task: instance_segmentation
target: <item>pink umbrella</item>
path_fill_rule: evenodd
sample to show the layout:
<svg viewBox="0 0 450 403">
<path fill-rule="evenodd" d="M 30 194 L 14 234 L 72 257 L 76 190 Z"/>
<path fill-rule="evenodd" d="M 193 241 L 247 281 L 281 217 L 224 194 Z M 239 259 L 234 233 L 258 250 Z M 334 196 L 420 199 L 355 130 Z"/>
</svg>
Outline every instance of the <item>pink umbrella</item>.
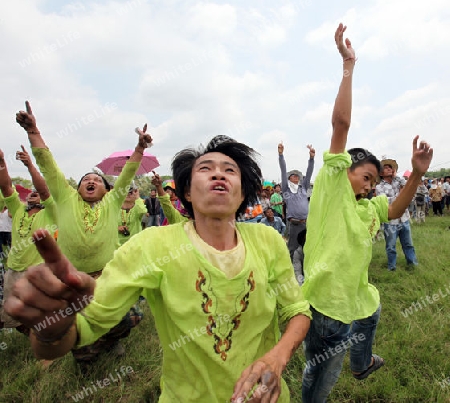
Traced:
<svg viewBox="0 0 450 403">
<path fill-rule="evenodd" d="M 403 177 L 407 177 L 409 178 L 411 174 L 411 171 L 407 170 L 403 173 Z"/>
<path fill-rule="evenodd" d="M 27 196 L 33 191 L 24 187 L 19 184 L 18 184 L 16 185 L 15 186 L 17 192 L 18 192 L 20 200 L 24 201 L 22 202 L 26 201 Z"/>
<path fill-rule="evenodd" d="M 113 153 L 108 157 L 104 159 L 98 164 L 96 165 L 103 173 L 107 175 L 118 176 L 122 170 L 125 164 L 130 157 L 133 152 L 132 150 L 126 150 Z M 150 172 L 156 168 L 160 165 L 156 157 L 148 153 L 144 152 L 144 154 L 139 168 L 136 175 L 142 175 Z"/>
</svg>

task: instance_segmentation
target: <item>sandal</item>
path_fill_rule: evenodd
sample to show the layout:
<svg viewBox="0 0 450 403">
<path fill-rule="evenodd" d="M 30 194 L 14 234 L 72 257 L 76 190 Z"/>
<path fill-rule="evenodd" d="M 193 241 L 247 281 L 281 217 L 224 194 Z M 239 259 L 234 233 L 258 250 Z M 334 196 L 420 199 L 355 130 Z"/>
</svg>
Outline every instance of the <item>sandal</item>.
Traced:
<svg viewBox="0 0 450 403">
<path fill-rule="evenodd" d="M 384 364 L 384 359 L 375 354 L 372 355 L 373 359 L 373 364 L 370 366 L 363 372 L 359 374 L 353 374 L 354 378 L 358 380 L 362 380 L 367 378 L 370 374 L 382 367 Z"/>
</svg>

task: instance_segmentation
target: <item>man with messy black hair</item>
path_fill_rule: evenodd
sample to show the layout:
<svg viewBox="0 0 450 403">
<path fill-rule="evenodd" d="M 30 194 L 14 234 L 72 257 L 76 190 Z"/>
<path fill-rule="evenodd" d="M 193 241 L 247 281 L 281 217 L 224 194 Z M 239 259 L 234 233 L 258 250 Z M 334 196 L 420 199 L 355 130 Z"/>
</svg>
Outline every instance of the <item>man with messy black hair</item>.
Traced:
<svg viewBox="0 0 450 403">
<path fill-rule="evenodd" d="M 117 251 L 98 281 L 94 292 L 92 279 L 75 268 L 61 253 L 49 236 L 36 243 L 48 264 L 30 269 L 30 273 L 16 289 L 5 309 L 32 327 L 57 307 L 74 299 L 95 296 L 82 315 L 72 315 L 32 335 L 31 342 L 37 357 L 53 357 L 63 355 L 73 347 L 91 343 L 119 321 L 132 303 L 141 295 L 149 301 L 163 351 L 161 402 L 207 403 L 255 401 L 289 403 L 289 391 L 281 376 L 288 362 L 304 338 L 309 327 L 309 307 L 295 278 L 288 252 L 282 237 L 267 226 L 235 222 L 249 203 L 254 202 L 261 182 L 261 171 L 255 160 L 256 152 L 246 145 L 222 136 L 213 139 L 205 149 L 185 149 L 175 156 L 172 165 L 177 194 L 194 220 L 161 227 L 151 227 L 136 235 Z M 280 337 L 279 320 L 288 322 L 284 334 Z M 49 278 L 45 283 L 33 281 L 37 275 Z"/>
<path fill-rule="evenodd" d="M 261 189 L 262 174 L 259 166 L 253 157 L 256 155 L 255 151 L 243 143 L 239 143 L 225 135 L 221 135 L 213 138 L 204 149 L 202 148 L 197 149 L 189 148 L 183 150 L 176 155 L 172 163 L 173 177 L 176 187 L 175 192 L 192 218 L 193 216 L 192 204 L 186 197 L 185 189 L 190 187 L 192 169 L 198 158 L 206 154 L 215 152 L 224 154 L 234 160 L 239 167 L 241 174 L 241 184 L 244 198 L 236 212 L 236 218 L 244 214 L 248 205 L 254 205 L 257 201 L 257 191 Z"/>
</svg>

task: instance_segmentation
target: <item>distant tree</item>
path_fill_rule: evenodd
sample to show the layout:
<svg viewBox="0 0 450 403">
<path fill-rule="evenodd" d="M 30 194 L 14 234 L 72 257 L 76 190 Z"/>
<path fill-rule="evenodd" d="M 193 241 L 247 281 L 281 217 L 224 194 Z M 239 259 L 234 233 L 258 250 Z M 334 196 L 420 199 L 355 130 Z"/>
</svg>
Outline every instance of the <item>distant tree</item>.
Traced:
<svg viewBox="0 0 450 403">
<path fill-rule="evenodd" d="M 70 177 L 71 178 L 67 179 L 68 184 L 74 188 L 75 189 L 77 189 L 78 185 L 78 184 L 74 178 Z"/>
<path fill-rule="evenodd" d="M 13 185 L 15 185 L 19 184 L 24 187 L 30 189 L 32 188 L 32 182 L 30 179 L 26 179 L 21 177 L 15 177 L 11 178 Z"/>
<path fill-rule="evenodd" d="M 448 176 L 450 176 L 450 168 L 442 168 L 438 171 L 428 171 L 425 176 L 429 178 L 438 178 Z"/>
</svg>

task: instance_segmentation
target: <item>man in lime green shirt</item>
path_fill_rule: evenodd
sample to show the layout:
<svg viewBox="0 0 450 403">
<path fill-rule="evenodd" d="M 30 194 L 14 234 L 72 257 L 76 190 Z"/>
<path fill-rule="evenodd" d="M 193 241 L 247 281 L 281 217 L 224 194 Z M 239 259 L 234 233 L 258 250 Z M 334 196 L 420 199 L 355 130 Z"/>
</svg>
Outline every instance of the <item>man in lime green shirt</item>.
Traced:
<svg viewBox="0 0 450 403">
<path fill-rule="evenodd" d="M 368 151 L 360 148 L 345 151 L 351 118 L 352 96 L 352 80 L 356 57 L 349 40 L 342 39 L 346 28 L 341 23 L 335 32 L 335 41 L 343 60 L 343 77 L 335 103 L 332 118 L 333 132 L 329 151 L 324 153 L 324 164 L 315 181 L 310 203 L 304 261 L 305 281 L 303 285 L 305 296 L 310 303 L 313 317 L 304 345 L 307 364 L 303 375 L 302 398 L 304 403 L 318 403 L 325 402 L 340 374 L 346 350 L 350 348 L 350 366 L 355 378 L 361 381 L 384 364 L 383 359 L 372 353 L 372 346 L 380 313 L 380 297 L 377 289 L 368 282 L 368 269 L 372 254 L 372 239 L 376 234 L 381 223 L 401 216 L 413 197 L 423 174 L 427 171 L 432 157 L 432 148 L 424 142 L 417 146 L 418 135 L 414 140 L 412 162 L 413 172 L 407 184 L 397 199 L 390 206 L 386 197 L 366 198 L 379 174 L 381 166 L 379 161 Z"/>
<path fill-rule="evenodd" d="M 309 306 L 296 279 L 284 241 L 272 228 L 236 222 L 236 218 L 243 214 L 247 205 L 255 203 L 262 176 L 252 149 L 225 136 L 217 136 L 204 149 L 184 149 L 174 157 L 172 168 L 178 196 L 193 220 L 162 227 L 149 228 L 134 237 L 116 252 L 112 261 L 108 263 L 96 285 L 94 299 L 81 315 L 67 317 L 47 328 L 33 333 L 31 343 L 37 356 L 53 357 L 65 354 L 75 345 L 89 344 L 117 323 L 132 303 L 141 295 L 149 301 L 163 349 L 163 359 L 160 403 L 207 403 L 240 402 L 262 396 L 268 401 L 289 402 L 289 392 L 281 375 L 292 355 L 304 338 L 309 326 Z M 50 282 L 43 284 L 27 283 L 32 295 L 24 300 L 26 290 L 18 288 L 13 297 L 6 302 L 6 310 L 33 326 L 53 313 L 53 307 L 67 301 L 92 295 L 94 285 L 89 277 L 75 269 L 48 236 L 38 244 L 48 265 L 31 269 L 49 277 Z M 42 292 L 53 296 L 44 308 L 39 298 Z M 280 337 L 279 320 L 288 322 L 284 334 Z M 57 288 L 69 285 L 73 294 L 58 292 Z M 32 316 L 28 313 L 39 306 L 41 315 Z"/>
<path fill-rule="evenodd" d="M 142 226 L 141 224 L 143 215 L 148 212 L 143 200 L 139 197 L 139 189 L 135 186 L 133 181 L 131 186 L 124 202 L 121 208 L 118 219 L 118 228 L 119 244 L 122 245 L 126 242 L 133 236 L 142 231 Z"/>
<path fill-rule="evenodd" d="M 21 160 L 30 173 L 34 189 L 27 197 L 27 205 L 22 203 L 17 192 L 13 187 L 2 151 L 0 149 L 0 189 L 6 205 L 12 217 L 11 247 L 7 254 L 7 269 L 4 279 L 4 296 L 5 300 L 11 293 L 12 288 L 16 281 L 24 275 L 28 267 L 42 263 L 43 259 L 35 247 L 32 235 L 38 228 L 46 228 L 52 235 L 57 228 L 56 205 L 43 178 L 32 162 L 31 158 L 22 145 L 22 151 L 17 153 L 17 159 Z M 20 322 L 14 320 L 1 309 L 0 314 L 0 320 L 5 328 L 20 328 L 21 332 L 26 330 L 20 327 Z"/>
</svg>

